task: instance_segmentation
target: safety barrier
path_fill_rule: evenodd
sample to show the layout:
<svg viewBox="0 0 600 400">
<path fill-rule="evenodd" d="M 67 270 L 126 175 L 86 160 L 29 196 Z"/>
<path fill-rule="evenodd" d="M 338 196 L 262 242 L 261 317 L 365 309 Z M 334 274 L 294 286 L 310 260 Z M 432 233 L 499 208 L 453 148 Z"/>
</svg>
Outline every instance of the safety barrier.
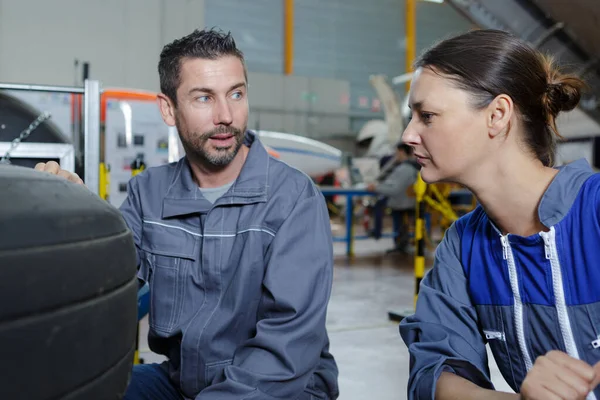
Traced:
<svg viewBox="0 0 600 400">
<path fill-rule="evenodd" d="M 459 217 L 453 208 L 449 199 L 450 191 L 445 195 L 441 193 L 439 188 L 435 184 L 429 185 L 423 181 L 420 172 L 413 186 L 416 202 L 416 208 L 414 236 L 415 253 L 414 258 L 414 279 L 415 284 L 413 308 L 400 313 L 392 311 L 387 312 L 390 320 L 399 322 L 407 316 L 413 314 L 415 310 L 420 288 L 420 285 L 425 273 L 425 253 L 427 232 L 426 223 L 426 207 L 429 206 L 434 210 L 440 212 L 445 219 L 451 223 L 457 220 Z"/>
</svg>

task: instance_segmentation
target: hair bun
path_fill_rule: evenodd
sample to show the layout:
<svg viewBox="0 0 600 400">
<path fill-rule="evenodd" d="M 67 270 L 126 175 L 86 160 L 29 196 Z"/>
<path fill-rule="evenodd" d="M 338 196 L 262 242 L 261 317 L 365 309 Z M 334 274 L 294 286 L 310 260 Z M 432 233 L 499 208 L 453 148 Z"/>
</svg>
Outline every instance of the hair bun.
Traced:
<svg viewBox="0 0 600 400">
<path fill-rule="evenodd" d="M 561 77 L 558 82 L 548 83 L 547 89 L 543 96 L 543 100 L 548 111 L 555 117 L 557 116 L 560 111 L 569 111 L 575 108 L 578 104 L 581 98 L 581 92 L 583 88 L 583 82 L 577 78 L 573 77 Z"/>
<path fill-rule="evenodd" d="M 542 96 L 542 103 L 548 114 L 549 119 L 555 119 L 560 111 L 569 111 L 573 109 L 578 105 L 582 95 L 582 91 L 586 85 L 581 79 L 573 75 L 563 74 L 555 67 L 552 59 L 546 59 L 545 64 L 547 75 L 547 83 L 546 90 Z"/>
</svg>

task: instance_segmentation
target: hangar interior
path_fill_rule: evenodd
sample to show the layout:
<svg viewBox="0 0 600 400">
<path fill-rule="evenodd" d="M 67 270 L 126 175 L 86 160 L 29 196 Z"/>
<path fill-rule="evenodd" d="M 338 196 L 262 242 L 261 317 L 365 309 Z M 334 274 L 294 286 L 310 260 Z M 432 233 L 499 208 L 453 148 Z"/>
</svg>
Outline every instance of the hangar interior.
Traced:
<svg viewBox="0 0 600 400">
<path fill-rule="evenodd" d="M 247 128 L 254 131 L 272 155 L 307 174 L 322 189 L 329 208 L 334 252 L 334 281 L 327 316 L 327 328 L 339 370 L 340 400 L 406 398 L 409 370 L 409 353 L 398 332 L 398 321 L 414 308 L 415 287 L 423 276 L 416 266 L 415 237 L 419 225 L 410 222 L 411 244 L 407 252 L 394 249 L 395 228 L 389 210 L 384 210 L 382 233 L 376 239 L 372 234 L 376 196 L 366 187 L 380 174 L 382 157 L 392 155 L 410 116 L 406 98 L 415 58 L 425 50 L 446 37 L 476 29 L 497 29 L 512 32 L 538 49 L 554 56 L 561 66 L 585 79 L 589 86 L 577 108 L 559 117 L 557 125 L 563 139 L 557 146 L 557 166 L 583 157 L 596 169 L 600 168 L 600 53 L 599 30 L 600 2 L 591 0 L 105 0 L 0 0 L 0 163 L 32 168 L 39 162 L 57 161 L 64 170 L 78 172 L 92 193 L 117 208 L 126 200 L 129 179 L 147 168 L 175 162 L 185 154 L 176 129 L 165 124 L 157 106 L 159 83 L 157 65 L 162 46 L 197 29 L 214 27 L 231 32 L 245 57 L 248 74 L 249 114 Z M 435 249 L 450 224 L 477 205 L 473 195 L 456 185 L 429 185 L 420 201 L 425 203 L 424 251 L 425 272 L 431 268 Z M 147 303 L 138 323 L 135 363 L 160 362 L 166 358 L 151 351 L 148 345 Z M 491 376 L 497 390 L 512 392 L 489 353 Z M 22 397 L 0 384 L 0 398 L 56 399 L 45 395 Z M 15 233 L 13 224 L 1 222 L 0 237 L 3 241 Z M 32 363 L 47 355 L 26 353 L 37 346 L 28 346 L 20 356 Z M 93 360 L 101 354 L 86 354 L 86 347 L 76 348 L 82 359 Z M 60 276 L 49 283 L 60 291 Z M 0 319 L 0 339 L 3 327 L 13 326 Z M 24 286 L 23 296 L 37 296 Z M 0 243 L 0 261 L 6 249 Z M 4 299 L 9 304 L 19 299 Z"/>
</svg>

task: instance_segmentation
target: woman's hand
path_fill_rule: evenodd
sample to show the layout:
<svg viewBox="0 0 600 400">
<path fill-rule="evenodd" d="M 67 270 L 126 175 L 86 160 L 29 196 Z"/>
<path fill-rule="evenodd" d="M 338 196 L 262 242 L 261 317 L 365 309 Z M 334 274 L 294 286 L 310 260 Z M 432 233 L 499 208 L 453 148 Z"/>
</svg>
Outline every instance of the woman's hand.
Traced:
<svg viewBox="0 0 600 400">
<path fill-rule="evenodd" d="M 561 351 L 550 351 L 546 355 L 538 357 L 522 384 L 520 393 L 523 400 L 584 400 L 587 396 L 600 382 L 600 362 L 592 366 L 583 361 L 574 358 Z"/>
</svg>

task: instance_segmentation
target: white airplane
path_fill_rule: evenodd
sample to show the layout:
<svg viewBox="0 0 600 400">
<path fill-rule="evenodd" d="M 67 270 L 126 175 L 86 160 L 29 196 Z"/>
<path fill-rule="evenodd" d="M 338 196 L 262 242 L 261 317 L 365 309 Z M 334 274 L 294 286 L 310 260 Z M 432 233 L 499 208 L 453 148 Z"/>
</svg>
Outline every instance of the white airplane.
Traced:
<svg viewBox="0 0 600 400">
<path fill-rule="evenodd" d="M 357 136 L 357 142 L 362 143 L 370 141 L 369 148 L 364 157 L 353 159 L 353 164 L 359 169 L 365 180 L 370 180 L 371 176 L 379 173 L 378 160 L 383 156 L 394 153 L 396 144 L 400 139 L 410 111 L 405 99 L 402 105 L 393 89 L 382 75 L 371 76 L 370 81 L 383 105 L 385 116 L 385 121 L 376 119 L 366 123 Z M 313 177 L 317 177 L 336 171 L 344 166 L 342 151 L 320 141 L 293 134 L 268 131 L 256 131 L 262 143 L 276 152 L 281 160 Z M 394 79 L 393 84 L 400 84 L 409 80 L 413 74 L 407 74 Z"/>
<path fill-rule="evenodd" d="M 401 100 L 397 94 L 387 81 L 387 78 L 383 75 L 372 75 L 369 80 L 381 102 L 383 106 L 385 120 L 375 119 L 368 121 L 362 128 L 357 137 L 358 144 L 370 141 L 365 157 L 372 157 L 379 158 L 386 155 L 393 154 L 396 145 L 400 140 L 410 113 L 407 96 Z M 412 74 L 410 73 L 395 78 L 391 81 L 396 85 L 407 82 L 412 78 Z"/>
<path fill-rule="evenodd" d="M 318 177 L 334 171 L 342 167 L 343 163 L 343 155 L 342 151 L 334 147 L 319 141 L 297 135 L 285 133 L 260 130 L 256 132 L 260 140 L 263 144 L 277 153 L 279 159 L 313 177 Z"/>
</svg>

